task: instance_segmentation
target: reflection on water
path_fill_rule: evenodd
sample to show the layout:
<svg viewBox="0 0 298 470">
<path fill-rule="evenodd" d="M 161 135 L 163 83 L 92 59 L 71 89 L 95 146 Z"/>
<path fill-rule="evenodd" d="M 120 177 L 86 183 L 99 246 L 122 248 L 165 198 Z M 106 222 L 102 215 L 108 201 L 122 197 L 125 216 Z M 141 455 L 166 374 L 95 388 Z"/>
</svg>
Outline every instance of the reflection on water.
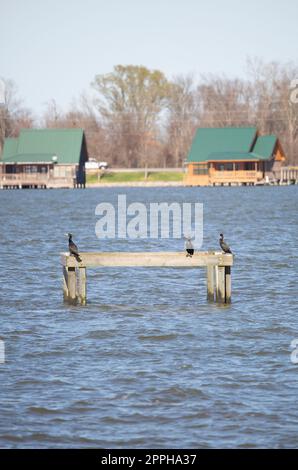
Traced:
<svg viewBox="0 0 298 470">
<path fill-rule="evenodd" d="M 296 447 L 298 442 L 297 421 L 297 366 L 290 362 L 290 342 L 298 336 L 297 265 L 297 187 L 244 188 L 118 188 L 92 190 L 0 191 L 1 234 L 0 309 L 1 322 L 0 337 L 5 341 L 6 363 L 1 365 L 0 442 L 2 447 L 288 447 Z M 88 275 L 88 305 L 84 307 L 67 306 L 62 303 L 60 253 L 66 249 L 64 232 L 71 231 L 83 251 L 118 250 L 181 250 L 184 244 L 178 240 L 98 240 L 95 236 L 95 206 L 102 201 L 116 203 L 118 194 L 126 193 L 128 202 L 204 202 L 204 250 L 217 248 L 218 234 L 223 231 L 236 254 L 233 270 L 233 304 L 223 308 L 206 303 L 205 270 L 122 269 L 118 268 L 89 270 Z"/>
</svg>

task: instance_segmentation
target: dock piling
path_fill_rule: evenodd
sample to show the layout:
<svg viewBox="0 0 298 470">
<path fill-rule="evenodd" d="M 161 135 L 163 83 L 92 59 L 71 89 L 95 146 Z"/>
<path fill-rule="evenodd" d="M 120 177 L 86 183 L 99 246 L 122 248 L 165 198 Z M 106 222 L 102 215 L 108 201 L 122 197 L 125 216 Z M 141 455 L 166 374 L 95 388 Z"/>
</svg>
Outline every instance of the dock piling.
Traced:
<svg viewBox="0 0 298 470">
<path fill-rule="evenodd" d="M 225 267 L 223 266 L 216 266 L 218 274 L 217 276 L 216 295 L 216 301 L 219 303 L 225 303 Z"/>
<path fill-rule="evenodd" d="M 79 303 L 83 305 L 86 305 L 87 298 L 86 287 L 86 268 L 84 267 L 79 267 L 78 271 L 79 277 Z"/>
<path fill-rule="evenodd" d="M 68 267 L 68 301 L 71 303 L 76 303 L 77 301 L 77 294 L 76 275 L 76 268 L 74 267 Z"/>
<path fill-rule="evenodd" d="M 215 288 L 215 266 L 213 265 L 208 265 L 207 268 L 207 300 L 210 302 L 214 302 Z"/>
<path fill-rule="evenodd" d="M 68 271 L 66 267 L 64 265 L 63 268 L 63 293 L 64 301 L 68 301 L 69 296 L 68 285 Z"/>
<path fill-rule="evenodd" d="M 231 266 L 226 266 L 225 269 L 225 303 L 227 304 L 231 303 L 231 292 L 232 288 L 231 283 Z"/>
</svg>

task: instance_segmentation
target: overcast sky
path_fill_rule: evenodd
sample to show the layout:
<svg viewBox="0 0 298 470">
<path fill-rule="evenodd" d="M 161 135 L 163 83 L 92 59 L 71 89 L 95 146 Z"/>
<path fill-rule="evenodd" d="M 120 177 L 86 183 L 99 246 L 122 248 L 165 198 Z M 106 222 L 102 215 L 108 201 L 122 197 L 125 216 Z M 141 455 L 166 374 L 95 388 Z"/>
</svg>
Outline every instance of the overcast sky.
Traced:
<svg viewBox="0 0 298 470">
<path fill-rule="evenodd" d="M 0 76 L 14 80 L 26 105 L 38 113 L 42 112 L 46 102 L 53 98 L 65 109 L 83 91 L 88 89 L 95 75 L 110 72 L 115 64 L 128 64 L 141 65 L 162 70 L 168 77 L 191 72 L 199 79 L 200 74 L 213 73 L 224 73 L 227 77 L 245 76 L 247 57 L 259 57 L 265 61 L 298 62 L 298 0 L 117 0 L 0 0 Z"/>
</svg>

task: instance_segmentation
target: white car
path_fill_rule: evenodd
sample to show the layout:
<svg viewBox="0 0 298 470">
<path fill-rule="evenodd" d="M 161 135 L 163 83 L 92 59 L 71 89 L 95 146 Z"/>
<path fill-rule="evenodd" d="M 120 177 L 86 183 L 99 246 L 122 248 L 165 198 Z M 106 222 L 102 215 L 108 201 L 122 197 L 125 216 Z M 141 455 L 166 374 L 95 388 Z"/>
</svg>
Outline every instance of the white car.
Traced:
<svg viewBox="0 0 298 470">
<path fill-rule="evenodd" d="M 108 167 L 108 163 L 106 162 L 102 162 L 104 161 L 98 163 L 99 170 L 100 169 L 107 169 Z"/>
<path fill-rule="evenodd" d="M 99 163 L 95 160 L 90 160 L 86 162 L 85 163 L 85 169 L 90 169 L 90 170 L 94 169 L 98 169 L 99 167 Z"/>
</svg>

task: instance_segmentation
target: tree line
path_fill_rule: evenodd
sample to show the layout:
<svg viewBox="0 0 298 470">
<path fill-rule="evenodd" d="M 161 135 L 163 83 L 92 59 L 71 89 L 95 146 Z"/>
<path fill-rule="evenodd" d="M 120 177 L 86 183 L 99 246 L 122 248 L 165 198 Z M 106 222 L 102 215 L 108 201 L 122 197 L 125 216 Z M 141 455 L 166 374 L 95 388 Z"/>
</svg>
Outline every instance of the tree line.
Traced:
<svg viewBox="0 0 298 470">
<path fill-rule="evenodd" d="M 127 65 L 116 65 L 110 73 L 96 76 L 90 86 L 90 93 L 81 95 L 78 101 L 70 106 L 68 110 L 62 110 L 54 99 L 48 103 L 42 116 L 36 120 L 32 111 L 24 107 L 17 97 L 16 85 L 13 81 L 4 79 L 4 102 L 0 109 L 0 152 L 3 147 L 5 137 L 18 135 L 21 128 L 40 127 L 54 128 L 79 127 L 85 130 L 89 156 L 101 161 L 106 161 L 114 167 L 181 167 L 188 153 L 194 133 L 198 127 L 255 126 L 262 134 L 275 134 L 279 137 L 287 157 L 287 165 L 298 165 L 298 66 L 294 64 L 265 63 L 257 59 L 247 61 L 247 77 L 231 79 L 221 75 L 205 75 L 197 82 L 192 75 L 181 75 L 169 80 L 162 71 L 149 69 L 143 66 Z"/>
</svg>

